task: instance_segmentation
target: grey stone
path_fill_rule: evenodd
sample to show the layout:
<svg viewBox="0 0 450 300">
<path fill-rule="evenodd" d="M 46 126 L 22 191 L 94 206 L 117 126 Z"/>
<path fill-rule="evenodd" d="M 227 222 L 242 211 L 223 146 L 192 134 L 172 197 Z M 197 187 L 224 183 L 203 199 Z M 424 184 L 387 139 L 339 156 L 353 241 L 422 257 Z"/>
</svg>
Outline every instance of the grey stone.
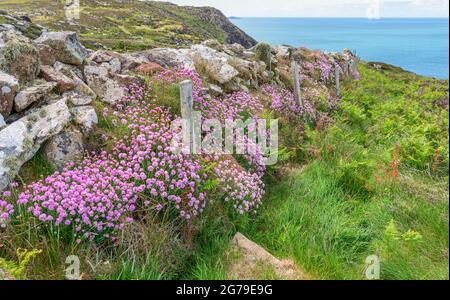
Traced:
<svg viewBox="0 0 450 300">
<path fill-rule="evenodd" d="M 0 71 L 0 114 L 7 118 L 11 112 L 13 106 L 14 100 L 18 86 L 18 80 L 14 77 L 10 75 Z"/>
<path fill-rule="evenodd" d="M 72 126 L 65 129 L 57 135 L 50 138 L 46 143 L 43 149 L 47 159 L 53 166 L 59 170 L 61 170 L 68 164 L 66 163 L 77 161 L 82 159 L 84 154 L 83 138 L 83 134 L 75 127 Z"/>
<path fill-rule="evenodd" d="M 14 100 L 14 108 L 16 112 L 20 112 L 24 110 L 29 106 L 34 103 L 43 99 L 50 94 L 57 85 L 57 82 L 46 82 L 41 84 L 40 84 L 26 88 L 17 94 Z"/>
<path fill-rule="evenodd" d="M 94 126 L 98 124 L 98 117 L 94 107 L 90 106 L 77 106 L 79 107 L 74 107 L 70 109 L 70 111 L 76 124 L 80 125 L 80 126 L 85 134 L 87 134 L 93 130 Z"/>
<path fill-rule="evenodd" d="M 33 157 L 43 143 L 49 138 L 59 133 L 70 121 L 70 110 L 63 99 L 51 104 L 43 107 L 11 124 L 0 131 L 0 190 L 4 189 L 8 186 L 18 173 L 23 164 Z"/>
<path fill-rule="evenodd" d="M 56 60 L 65 63 L 75 65 L 82 65 L 87 58 L 88 52 L 81 44 L 76 33 L 74 32 L 45 32 L 39 37 L 34 41 L 39 44 L 44 44 L 50 46 L 53 50 Z"/>
</svg>

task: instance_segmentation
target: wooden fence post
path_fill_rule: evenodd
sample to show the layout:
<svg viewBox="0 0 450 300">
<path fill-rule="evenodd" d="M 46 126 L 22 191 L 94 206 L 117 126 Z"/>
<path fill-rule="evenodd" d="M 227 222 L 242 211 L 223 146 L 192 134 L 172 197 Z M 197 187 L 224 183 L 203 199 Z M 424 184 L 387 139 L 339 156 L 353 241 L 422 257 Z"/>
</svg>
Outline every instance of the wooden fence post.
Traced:
<svg viewBox="0 0 450 300">
<path fill-rule="evenodd" d="M 180 83 L 180 91 L 181 109 L 181 113 L 183 120 L 183 146 L 189 145 L 189 150 L 192 155 L 193 151 L 194 128 L 193 111 L 193 84 L 191 80 L 187 80 Z"/>
<path fill-rule="evenodd" d="M 357 73 L 357 65 L 358 61 L 357 63 L 357 58 L 355 57 L 352 62 L 352 76 Z"/>
<path fill-rule="evenodd" d="M 341 97 L 340 84 L 340 68 L 338 64 L 335 64 L 335 73 L 336 89 L 336 95 L 339 99 Z"/>
<path fill-rule="evenodd" d="M 293 79 L 294 93 L 294 97 L 296 102 L 299 106 L 303 106 L 301 95 L 300 76 L 300 68 L 298 63 L 295 59 L 293 60 L 292 61 L 292 73 Z"/>
</svg>

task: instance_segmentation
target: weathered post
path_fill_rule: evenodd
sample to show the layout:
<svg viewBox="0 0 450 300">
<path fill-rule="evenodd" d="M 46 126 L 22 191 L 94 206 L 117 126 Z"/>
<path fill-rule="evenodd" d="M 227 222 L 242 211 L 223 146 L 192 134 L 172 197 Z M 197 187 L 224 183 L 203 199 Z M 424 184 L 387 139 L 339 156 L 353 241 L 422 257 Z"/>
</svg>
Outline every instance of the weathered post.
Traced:
<svg viewBox="0 0 450 300">
<path fill-rule="evenodd" d="M 181 109 L 181 113 L 183 120 L 183 147 L 186 147 L 186 145 L 189 145 L 189 150 L 192 155 L 193 151 L 194 126 L 193 113 L 193 84 L 191 80 L 187 80 L 180 83 L 180 91 Z"/>
<path fill-rule="evenodd" d="M 303 106 L 302 100 L 301 97 L 300 76 L 300 68 L 298 63 L 294 58 L 292 61 L 292 73 L 293 79 L 294 93 L 294 97 L 296 102 L 299 106 Z"/>
<path fill-rule="evenodd" d="M 345 63 L 345 75 L 348 76 L 349 76 L 350 72 L 350 65 L 348 60 L 346 58 Z"/>
<path fill-rule="evenodd" d="M 356 57 L 354 57 L 352 61 L 352 76 L 354 76 L 357 72 L 357 64 L 358 62 Z"/>
<path fill-rule="evenodd" d="M 340 84 L 340 66 L 337 64 L 335 64 L 335 73 L 336 89 L 336 95 L 339 99 L 341 97 Z"/>
</svg>

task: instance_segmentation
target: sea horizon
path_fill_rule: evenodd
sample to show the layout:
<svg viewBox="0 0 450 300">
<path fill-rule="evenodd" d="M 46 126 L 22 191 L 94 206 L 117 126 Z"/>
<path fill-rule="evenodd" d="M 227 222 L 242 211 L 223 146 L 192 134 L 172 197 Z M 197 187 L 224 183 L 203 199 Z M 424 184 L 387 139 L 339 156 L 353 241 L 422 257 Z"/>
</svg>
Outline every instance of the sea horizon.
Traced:
<svg viewBox="0 0 450 300">
<path fill-rule="evenodd" d="M 381 62 L 397 66 L 420 75 L 445 79 L 449 79 L 449 18 L 442 17 L 392 18 L 371 19 L 355 17 L 247 17 L 234 16 L 230 17 L 231 21 L 259 42 L 267 42 L 273 45 L 290 45 L 296 47 L 306 47 L 312 49 L 318 49 L 329 52 L 336 52 L 346 48 L 352 50 L 365 61 Z"/>
</svg>

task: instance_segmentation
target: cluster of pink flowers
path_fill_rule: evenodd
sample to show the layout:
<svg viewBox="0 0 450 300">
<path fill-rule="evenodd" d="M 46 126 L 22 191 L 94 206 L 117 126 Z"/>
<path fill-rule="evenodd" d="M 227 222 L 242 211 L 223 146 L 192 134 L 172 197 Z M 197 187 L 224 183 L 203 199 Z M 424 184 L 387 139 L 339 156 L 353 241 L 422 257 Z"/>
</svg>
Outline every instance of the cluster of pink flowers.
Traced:
<svg viewBox="0 0 450 300">
<path fill-rule="evenodd" d="M 206 174 L 201 175 L 202 168 L 199 161 L 192 157 L 182 154 L 172 154 L 170 145 L 174 134 L 170 127 L 171 117 L 165 109 L 155 106 L 148 88 L 131 86 L 131 96 L 126 98 L 116 106 L 116 110 L 112 114 L 112 119 L 129 128 L 127 135 L 115 141 L 115 146 L 110 153 L 102 152 L 84 160 L 79 166 L 69 165 L 61 172 L 57 172 L 43 180 L 29 185 L 24 192 L 20 194 L 17 203 L 40 221 L 61 228 L 67 228 L 76 233 L 79 242 L 83 239 L 110 238 L 114 239 L 117 231 L 123 229 L 126 224 L 133 221 L 137 212 L 149 209 L 161 210 L 168 207 L 175 207 L 183 219 L 190 219 L 199 215 L 206 205 L 206 196 L 201 187 L 206 178 Z M 102 115 L 106 116 L 110 113 L 105 110 Z"/>
<path fill-rule="evenodd" d="M 262 85 L 262 90 L 265 94 L 269 96 L 271 100 L 271 108 L 277 112 L 282 114 L 288 118 L 297 118 L 303 114 L 314 115 L 314 110 L 308 99 L 303 99 L 303 106 L 299 106 L 295 99 L 294 94 L 289 90 L 285 88 L 281 88 L 277 86 L 271 85 Z"/>
<path fill-rule="evenodd" d="M 227 198 L 230 202 L 241 203 L 234 206 L 240 214 L 258 208 L 264 194 L 264 187 L 262 183 L 262 178 L 266 170 L 262 154 L 258 145 L 255 144 L 245 136 L 238 136 L 235 132 L 233 141 L 236 147 L 240 146 L 247 150 L 246 154 L 241 155 L 247 164 L 247 169 L 242 167 L 238 168 L 234 168 L 227 171 L 225 165 L 232 165 L 235 160 L 229 158 L 222 162 L 214 168 L 214 173 L 220 182 L 225 182 L 228 184 L 221 184 L 219 188 L 227 195 Z M 205 96 L 202 89 L 203 85 L 202 79 L 195 71 L 183 69 L 176 69 L 163 72 L 158 77 L 159 80 L 167 83 L 173 83 L 188 79 L 193 81 L 193 91 L 194 109 L 202 112 L 202 119 L 216 119 L 224 123 L 228 120 L 244 119 L 248 117 L 258 120 L 258 113 L 263 112 L 264 106 L 259 98 L 246 92 L 238 92 L 226 95 L 221 98 L 209 98 Z M 253 148 L 256 151 L 248 151 Z M 219 157 L 213 160 L 217 161 Z"/>
<path fill-rule="evenodd" d="M 10 191 L 6 191 L 1 194 L 0 199 L 0 228 L 2 228 L 6 227 L 6 224 L 11 215 L 14 213 L 14 208 L 12 204 L 8 201 L 4 200 L 5 199 L 10 199 L 12 195 Z"/>
<path fill-rule="evenodd" d="M 241 214 L 255 212 L 260 206 L 265 193 L 264 184 L 261 178 L 258 174 L 244 170 L 241 166 L 231 159 L 226 159 L 219 162 L 217 166 L 214 170 L 215 174 L 220 182 L 221 191 L 224 193 L 225 202 L 230 202 L 240 215 Z"/>
</svg>

